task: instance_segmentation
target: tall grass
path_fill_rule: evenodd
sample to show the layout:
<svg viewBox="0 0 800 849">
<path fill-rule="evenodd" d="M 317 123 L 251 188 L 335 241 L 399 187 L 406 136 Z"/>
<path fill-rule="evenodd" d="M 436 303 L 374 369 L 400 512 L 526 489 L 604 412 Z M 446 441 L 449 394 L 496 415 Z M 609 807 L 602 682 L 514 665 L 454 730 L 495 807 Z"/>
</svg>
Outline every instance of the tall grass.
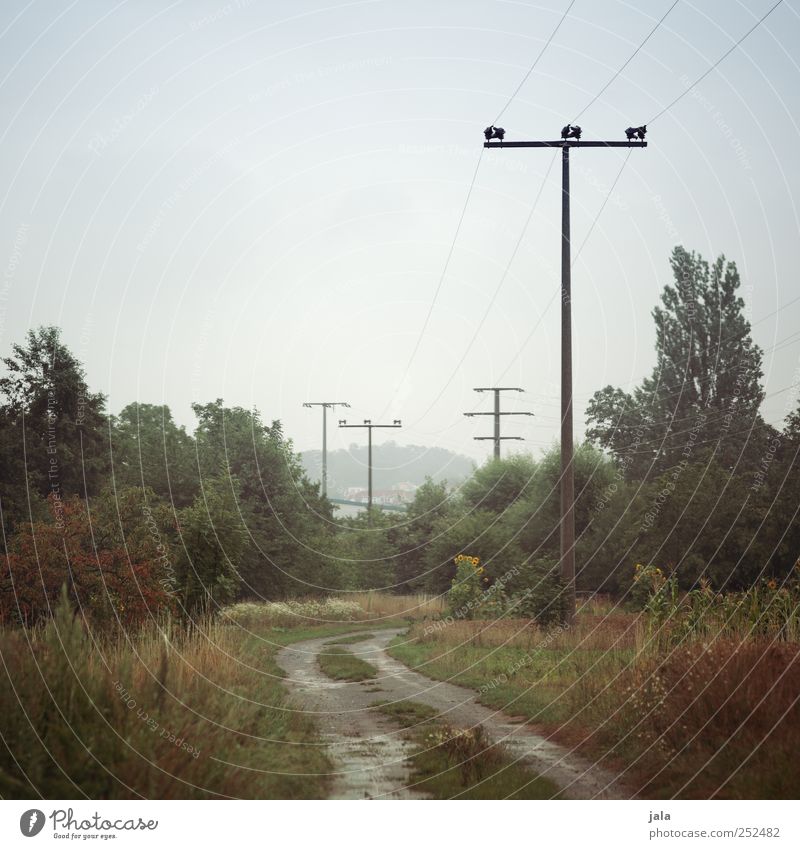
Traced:
<svg viewBox="0 0 800 849">
<path fill-rule="evenodd" d="M 245 627 L 253 626 L 283 628 L 308 627 L 336 622 L 353 622 L 370 621 L 378 624 L 392 620 L 404 619 L 413 620 L 442 615 L 444 603 L 441 597 L 433 597 L 422 594 L 414 595 L 392 595 L 385 593 L 370 591 L 351 594 L 345 597 L 313 598 L 275 602 L 243 602 L 225 608 L 222 617 Z"/>
<path fill-rule="evenodd" d="M 368 592 L 354 593 L 347 598 L 356 603 L 366 612 L 368 617 L 377 620 L 392 618 L 406 618 L 415 620 L 442 616 L 446 606 L 446 599 L 442 596 L 433 596 L 422 593 L 409 595 L 391 595 L 379 592 L 370 591 Z"/>
<path fill-rule="evenodd" d="M 640 614 L 615 612 L 599 599 L 583 605 L 571 627 L 539 628 L 535 622 L 522 620 L 420 622 L 391 649 L 393 654 L 426 675 L 476 688 L 483 703 L 510 713 L 523 715 L 563 742 L 583 748 L 591 757 L 611 757 L 623 768 L 634 790 L 648 796 L 791 798 L 800 784 L 800 764 L 794 754 L 800 745 L 800 646 L 798 642 L 796 588 L 764 586 L 743 593 L 720 595 L 705 588 L 683 595 L 663 593 Z"/>
<path fill-rule="evenodd" d="M 287 798 L 324 796 L 329 763 L 311 721 L 291 708 L 274 656 L 280 645 L 309 636 L 341 633 L 354 627 L 348 622 L 311 628 L 301 617 L 290 617 L 293 629 L 262 604 L 262 611 L 247 611 L 247 628 L 239 627 L 231 616 L 197 622 L 190 630 L 169 623 L 149 624 L 134 633 L 92 633 L 65 601 L 45 627 L 0 630 L 0 735 L 0 794 L 5 797 L 88 798 Z"/>
<path fill-rule="evenodd" d="M 396 624 L 399 617 L 427 616 L 440 607 L 421 597 L 398 597 L 367 593 L 348 598 L 234 605 L 188 628 L 165 621 L 127 632 L 92 632 L 64 599 L 51 622 L 39 627 L 0 630 L 0 796 L 23 798 L 210 798 L 300 798 L 325 796 L 330 766 L 311 720 L 292 709 L 274 655 L 282 645 L 305 637 L 333 635 L 381 623 Z"/>
</svg>

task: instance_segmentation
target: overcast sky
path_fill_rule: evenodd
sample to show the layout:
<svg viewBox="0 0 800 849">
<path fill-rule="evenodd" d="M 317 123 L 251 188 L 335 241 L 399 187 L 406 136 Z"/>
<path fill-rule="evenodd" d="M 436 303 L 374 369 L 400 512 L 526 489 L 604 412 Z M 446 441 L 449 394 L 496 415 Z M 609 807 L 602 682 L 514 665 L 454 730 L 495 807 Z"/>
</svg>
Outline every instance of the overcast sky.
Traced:
<svg viewBox="0 0 800 849">
<path fill-rule="evenodd" d="M 586 150 L 572 154 L 573 241 L 576 252 L 606 203 L 573 267 L 576 435 L 582 438 L 587 397 L 607 383 L 631 387 L 654 363 L 652 309 L 669 276 L 668 255 L 677 242 L 710 258 L 722 253 L 739 265 L 755 339 L 765 350 L 766 418 L 776 424 L 795 403 L 799 349 L 800 301 L 776 312 L 799 294 L 798 151 L 800 4 L 787 0 L 715 70 L 656 121 L 650 120 L 704 72 L 773 4 L 774 0 L 680 2 L 623 72 L 584 113 L 586 106 L 645 38 L 672 0 L 578 0 L 518 95 L 508 102 L 562 15 L 568 0 L 396 0 L 331 3 L 240 0 L 197 2 L 3 2 L 0 8 L 0 187 L 0 349 L 4 356 L 31 326 L 57 324 L 114 413 L 133 400 L 169 404 L 178 422 L 193 424 L 190 402 L 221 398 L 282 420 L 299 449 L 318 447 L 320 417 L 302 401 L 347 400 L 350 420 L 403 418 L 404 430 L 384 432 L 398 441 L 447 447 L 483 460 L 491 445 L 471 438 L 491 431 L 489 418 L 464 419 L 462 412 L 489 408 L 471 388 L 501 382 L 526 388 L 507 404 L 536 414 L 505 421 L 506 432 L 528 438 L 508 449 L 547 447 L 558 430 L 560 171 L 550 150 L 508 150 L 483 156 L 446 275 L 442 275 L 481 151 L 483 128 L 501 114 L 508 139 L 556 138 L 562 125 L 579 115 L 585 138 L 623 138 L 625 126 L 649 122 L 648 149 L 626 151 Z M 347 446 L 359 432 L 331 429 L 329 446 Z M 538 193 L 538 203 L 515 260 L 505 271 Z"/>
</svg>

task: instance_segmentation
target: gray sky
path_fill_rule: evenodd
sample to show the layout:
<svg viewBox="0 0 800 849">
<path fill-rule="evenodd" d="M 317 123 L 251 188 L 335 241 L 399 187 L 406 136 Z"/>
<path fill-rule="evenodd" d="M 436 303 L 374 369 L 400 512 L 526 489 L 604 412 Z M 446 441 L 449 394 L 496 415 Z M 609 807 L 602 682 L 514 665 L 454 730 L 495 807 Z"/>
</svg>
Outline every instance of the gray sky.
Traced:
<svg viewBox="0 0 800 849">
<path fill-rule="evenodd" d="M 302 409 L 303 400 L 350 400 L 350 420 L 403 418 L 404 430 L 384 432 L 397 441 L 443 446 L 483 459 L 490 445 L 471 438 L 490 431 L 488 418 L 464 419 L 463 411 L 489 408 L 470 388 L 500 381 L 527 389 L 508 409 L 530 409 L 537 416 L 509 421 L 506 432 L 528 437 L 508 450 L 548 446 L 558 430 L 560 171 L 548 150 L 509 150 L 484 156 L 449 266 L 433 303 L 488 124 L 495 120 L 553 30 L 568 2 L 397 0 L 335 3 L 296 2 L 4 2 L 0 10 L 1 206 L 0 350 L 4 353 L 33 325 L 57 323 L 113 413 L 132 400 L 169 404 L 178 422 L 193 424 L 189 403 L 222 397 L 230 404 L 260 407 L 266 419 L 281 418 L 298 448 L 319 447 L 319 412 Z M 630 387 L 652 368 L 654 334 L 650 312 L 669 277 L 668 254 L 678 241 L 710 258 L 721 252 L 738 263 L 756 340 L 765 350 L 766 418 L 777 424 L 797 402 L 796 383 L 800 338 L 771 349 L 799 328 L 800 302 L 774 312 L 797 295 L 800 245 L 797 209 L 800 17 L 796 0 L 787 0 L 697 88 L 649 126 L 649 149 L 632 151 L 611 197 L 607 196 L 627 152 L 587 149 L 573 154 L 573 245 L 580 246 L 605 199 L 609 199 L 574 267 L 576 435 L 584 434 L 583 411 L 590 393 L 608 383 Z M 672 0 L 624 2 L 578 0 L 536 68 L 501 118 L 509 139 L 556 138 L 562 125 L 579 114 L 651 30 Z M 639 54 L 580 119 L 585 138 L 619 138 L 627 125 L 647 122 L 706 70 L 775 2 L 679 2 Z M 503 274 L 539 190 L 542 194 L 509 274 Z M 356 432 L 331 429 L 329 446 L 347 446 Z"/>
</svg>

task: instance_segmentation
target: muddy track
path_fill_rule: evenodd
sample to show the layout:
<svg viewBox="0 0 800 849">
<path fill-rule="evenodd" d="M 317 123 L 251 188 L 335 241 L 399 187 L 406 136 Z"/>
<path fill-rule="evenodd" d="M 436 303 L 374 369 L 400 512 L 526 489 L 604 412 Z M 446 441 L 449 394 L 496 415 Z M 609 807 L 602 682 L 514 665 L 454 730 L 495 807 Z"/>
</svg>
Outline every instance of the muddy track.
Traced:
<svg viewBox="0 0 800 849">
<path fill-rule="evenodd" d="M 396 723 L 370 707 L 377 701 L 411 700 L 424 703 L 436 709 L 442 720 L 458 727 L 469 728 L 482 724 L 492 741 L 503 744 L 512 756 L 534 772 L 549 779 L 561 788 L 559 797 L 582 799 L 618 799 L 631 797 L 615 774 L 546 739 L 531 728 L 506 714 L 478 704 L 474 690 L 430 679 L 412 670 L 387 654 L 386 646 L 402 629 L 378 631 L 374 637 L 349 646 L 353 653 L 380 670 L 376 680 L 357 683 L 335 682 L 321 672 L 316 658 L 331 637 L 294 643 L 278 652 L 277 660 L 288 676 L 286 683 L 300 707 L 314 716 L 335 767 L 331 798 L 425 798 L 411 786 L 409 758 L 412 747 Z"/>
</svg>

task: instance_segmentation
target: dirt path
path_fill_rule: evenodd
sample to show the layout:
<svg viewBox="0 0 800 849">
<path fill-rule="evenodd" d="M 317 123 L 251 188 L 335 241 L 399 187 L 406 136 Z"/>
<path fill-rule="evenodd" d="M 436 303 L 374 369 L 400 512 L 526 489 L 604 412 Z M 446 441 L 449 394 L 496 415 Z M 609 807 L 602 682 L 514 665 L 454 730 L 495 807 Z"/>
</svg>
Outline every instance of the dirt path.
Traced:
<svg viewBox="0 0 800 849">
<path fill-rule="evenodd" d="M 355 654 L 379 669 L 378 680 L 358 683 L 334 682 L 322 673 L 316 658 L 330 637 L 299 642 L 282 649 L 276 659 L 288 675 L 287 684 L 302 708 L 314 715 L 337 769 L 331 798 L 422 798 L 410 785 L 410 774 L 407 759 L 411 754 L 411 745 L 403 739 L 402 731 L 393 721 L 370 707 L 377 701 L 411 700 L 424 703 L 436 709 L 443 720 L 457 727 L 470 728 L 481 723 L 492 740 L 503 744 L 512 755 L 533 771 L 557 783 L 564 798 L 628 798 L 629 794 L 617 782 L 614 774 L 568 751 L 503 713 L 479 704 L 474 691 L 457 685 L 435 681 L 415 672 L 386 653 L 386 646 L 402 629 L 378 631 L 373 638 L 348 646 Z"/>
</svg>

